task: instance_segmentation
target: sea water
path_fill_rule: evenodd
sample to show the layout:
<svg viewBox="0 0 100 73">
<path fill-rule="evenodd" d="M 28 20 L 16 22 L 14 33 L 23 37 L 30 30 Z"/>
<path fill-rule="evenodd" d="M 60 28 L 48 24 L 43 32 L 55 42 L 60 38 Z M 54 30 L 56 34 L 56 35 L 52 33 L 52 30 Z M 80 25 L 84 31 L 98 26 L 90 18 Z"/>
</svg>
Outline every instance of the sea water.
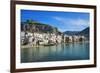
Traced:
<svg viewBox="0 0 100 73">
<path fill-rule="evenodd" d="M 75 42 L 73 43 L 64 43 L 51 46 L 41 46 L 29 48 L 21 48 L 21 63 L 25 63 L 36 62 L 41 62 L 56 61 L 64 61 L 79 60 L 88 60 L 89 58 L 89 49 L 90 51 L 89 46 L 89 42 Z"/>
</svg>

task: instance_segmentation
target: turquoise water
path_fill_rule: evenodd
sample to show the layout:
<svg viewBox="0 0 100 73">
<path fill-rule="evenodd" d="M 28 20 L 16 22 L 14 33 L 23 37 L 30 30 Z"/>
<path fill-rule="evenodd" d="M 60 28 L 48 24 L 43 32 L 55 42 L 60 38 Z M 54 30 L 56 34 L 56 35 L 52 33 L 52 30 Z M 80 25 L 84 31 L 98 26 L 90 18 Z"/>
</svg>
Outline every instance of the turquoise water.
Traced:
<svg viewBox="0 0 100 73">
<path fill-rule="evenodd" d="M 31 48 L 21 48 L 21 63 L 35 62 L 39 62 L 52 61 L 61 61 L 76 60 L 85 60 L 89 59 L 89 42 L 77 42 L 75 43 L 71 43 L 63 44 L 65 43 L 61 44 L 60 44 L 52 46 L 42 46 Z"/>
</svg>

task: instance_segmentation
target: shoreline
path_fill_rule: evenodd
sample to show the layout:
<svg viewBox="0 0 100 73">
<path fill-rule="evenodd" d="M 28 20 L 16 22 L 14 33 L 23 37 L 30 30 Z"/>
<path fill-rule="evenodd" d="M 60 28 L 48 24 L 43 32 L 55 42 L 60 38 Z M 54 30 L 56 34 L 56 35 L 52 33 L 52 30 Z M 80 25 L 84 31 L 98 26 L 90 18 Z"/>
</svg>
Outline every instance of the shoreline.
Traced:
<svg viewBox="0 0 100 73">
<path fill-rule="evenodd" d="M 24 48 L 32 48 L 36 47 L 34 48 L 43 47 L 47 47 L 52 46 L 56 46 L 60 44 L 68 44 L 81 43 L 89 43 L 89 41 L 86 41 L 82 42 L 75 42 L 63 43 L 55 44 L 51 45 L 49 44 L 37 45 L 29 45 L 31 44 L 27 45 L 21 45 L 22 50 Z"/>
</svg>

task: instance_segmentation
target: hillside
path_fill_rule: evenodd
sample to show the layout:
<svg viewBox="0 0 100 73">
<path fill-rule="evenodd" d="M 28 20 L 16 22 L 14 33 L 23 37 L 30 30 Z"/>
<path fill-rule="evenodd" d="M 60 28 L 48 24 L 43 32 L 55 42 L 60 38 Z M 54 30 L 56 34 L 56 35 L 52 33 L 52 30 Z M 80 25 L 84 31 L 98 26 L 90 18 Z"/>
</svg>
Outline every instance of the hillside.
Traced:
<svg viewBox="0 0 100 73">
<path fill-rule="evenodd" d="M 64 32 L 64 34 L 68 35 L 72 35 L 70 36 L 75 35 L 83 35 L 89 38 L 89 27 L 86 28 L 81 31 L 68 31 Z"/>
<path fill-rule="evenodd" d="M 67 31 L 65 32 L 63 33 L 65 34 L 70 35 L 73 36 L 71 35 L 76 35 L 80 32 L 78 31 Z"/>
<path fill-rule="evenodd" d="M 90 35 L 89 30 L 90 30 L 88 26 L 87 28 L 86 28 L 78 33 L 78 34 L 83 35 L 87 37 L 89 37 L 89 33 Z"/>
<path fill-rule="evenodd" d="M 39 32 L 50 33 L 54 33 L 52 32 L 56 33 L 59 32 L 57 28 L 49 25 L 47 24 L 40 23 L 35 21 L 29 21 L 29 20 L 25 22 L 21 22 L 21 31 L 25 31 L 34 32 Z"/>
</svg>

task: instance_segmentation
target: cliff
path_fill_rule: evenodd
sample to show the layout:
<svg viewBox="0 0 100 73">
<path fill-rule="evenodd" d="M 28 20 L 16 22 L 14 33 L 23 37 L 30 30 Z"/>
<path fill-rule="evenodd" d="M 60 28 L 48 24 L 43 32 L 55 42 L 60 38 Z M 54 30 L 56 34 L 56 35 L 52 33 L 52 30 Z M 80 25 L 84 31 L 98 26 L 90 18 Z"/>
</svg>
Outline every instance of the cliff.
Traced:
<svg viewBox="0 0 100 73">
<path fill-rule="evenodd" d="M 25 22 L 21 22 L 21 31 L 25 31 L 32 32 L 32 33 L 36 32 L 43 33 L 41 32 L 46 33 L 59 33 L 58 29 L 57 28 L 50 25 L 41 23 L 34 21 L 30 20 L 32 21 L 28 20 Z"/>
</svg>

